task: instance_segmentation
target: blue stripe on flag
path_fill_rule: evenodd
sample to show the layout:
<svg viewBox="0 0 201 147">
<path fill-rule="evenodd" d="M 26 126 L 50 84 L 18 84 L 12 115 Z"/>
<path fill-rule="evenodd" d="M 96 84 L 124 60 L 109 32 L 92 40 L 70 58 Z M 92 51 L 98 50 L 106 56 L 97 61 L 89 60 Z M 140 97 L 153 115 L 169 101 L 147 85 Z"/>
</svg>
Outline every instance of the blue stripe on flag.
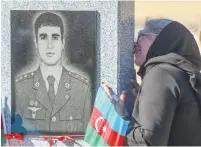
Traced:
<svg viewBox="0 0 201 147">
<path fill-rule="evenodd" d="M 104 117 L 108 122 L 109 123 L 111 128 L 119 134 L 123 136 L 125 136 L 128 126 L 129 121 L 127 121 L 121 118 L 115 110 L 114 106 L 111 102 L 110 99 L 105 92 L 103 88 L 103 87 L 100 86 L 97 93 L 95 103 L 95 107 L 101 112 Z"/>
</svg>

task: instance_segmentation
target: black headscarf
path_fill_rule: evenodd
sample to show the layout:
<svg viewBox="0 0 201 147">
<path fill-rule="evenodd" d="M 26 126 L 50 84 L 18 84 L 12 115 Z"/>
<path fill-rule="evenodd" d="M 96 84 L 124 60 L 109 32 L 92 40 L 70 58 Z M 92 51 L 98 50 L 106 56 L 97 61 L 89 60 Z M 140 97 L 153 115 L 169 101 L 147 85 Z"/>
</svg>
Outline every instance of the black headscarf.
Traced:
<svg viewBox="0 0 201 147">
<path fill-rule="evenodd" d="M 149 50 L 147 56 L 146 61 L 140 68 L 139 75 L 142 77 L 147 73 L 152 66 L 163 63 L 169 64 L 178 68 L 185 72 L 189 77 L 189 82 L 191 86 L 196 93 L 198 95 L 194 98 L 198 103 L 198 105 L 200 109 L 200 119 L 201 117 L 201 72 L 200 74 L 201 66 L 201 58 L 198 46 L 193 36 L 190 32 L 186 27 L 179 23 L 174 21 L 169 24 L 163 29 L 159 35 L 155 40 Z"/>
<path fill-rule="evenodd" d="M 146 69 L 146 65 L 147 63 L 150 59 L 158 57 L 168 55 L 166 54 L 174 53 L 179 55 L 183 57 L 194 65 L 195 69 L 196 70 L 200 71 L 201 69 L 201 58 L 198 46 L 193 36 L 187 28 L 179 22 L 173 21 L 166 26 L 157 37 L 151 46 L 148 52 L 145 63 L 141 66 L 139 71 L 138 73 L 142 78 Z"/>
</svg>

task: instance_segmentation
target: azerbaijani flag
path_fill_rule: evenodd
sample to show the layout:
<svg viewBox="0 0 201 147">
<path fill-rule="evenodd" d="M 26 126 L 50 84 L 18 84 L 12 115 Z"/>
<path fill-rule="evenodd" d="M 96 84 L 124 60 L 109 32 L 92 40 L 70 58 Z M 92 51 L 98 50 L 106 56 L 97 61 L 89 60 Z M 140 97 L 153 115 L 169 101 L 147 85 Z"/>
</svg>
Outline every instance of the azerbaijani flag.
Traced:
<svg viewBox="0 0 201 147">
<path fill-rule="evenodd" d="M 2 115 L 1 113 L 1 146 L 3 146 L 5 144 L 6 140 L 4 137 L 4 128 Z"/>
<path fill-rule="evenodd" d="M 85 135 L 85 139 L 84 139 L 89 145 L 94 146 L 122 146 L 123 144 L 126 133 L 128 126 L 129 121 L 127 121 L 121 118 L 115 110 L 114 105 L 111 103 L 110 99 L 105 92 L 103 88 L 104 87 L 100 87 L 96 96 L 95 104 L 92 113 L 87 129 Z"/>
</svg>

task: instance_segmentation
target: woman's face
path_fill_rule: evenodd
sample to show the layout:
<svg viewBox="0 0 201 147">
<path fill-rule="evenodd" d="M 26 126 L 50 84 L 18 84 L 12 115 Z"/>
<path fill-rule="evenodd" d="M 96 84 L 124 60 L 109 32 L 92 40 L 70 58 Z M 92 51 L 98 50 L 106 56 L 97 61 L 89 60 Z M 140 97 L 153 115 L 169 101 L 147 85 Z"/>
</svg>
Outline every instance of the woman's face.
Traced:
<svg viewBox="0 0 201 147">
<path fill-rule="evenodd" d="M 135 60 L 135 64 L 138 66 L 140 66 L 145 62 L 148 51 L 155 39 L 156 39 L 157 35 L 149 33 L 151 34 L 148 34 L 147 32 L 147 34 L 139 32 L 138 34 L 138 38 L 134 48 Z"/>
</svg>

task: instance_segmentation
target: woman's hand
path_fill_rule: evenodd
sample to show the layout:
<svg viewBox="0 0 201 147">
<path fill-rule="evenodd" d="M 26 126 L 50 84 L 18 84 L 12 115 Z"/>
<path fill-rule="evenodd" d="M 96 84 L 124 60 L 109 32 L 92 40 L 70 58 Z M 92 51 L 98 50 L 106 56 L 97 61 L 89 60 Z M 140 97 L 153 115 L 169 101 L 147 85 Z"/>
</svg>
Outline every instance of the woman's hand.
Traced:
<svg viewBox="0 0 201 147">
<path fill-rule="evenodd" d="M 115 110 L 120 111 L 116 113 L 118 113 L 122 116 L 125 116 L 125 101 L 127 97 L 127 91 L 124 90 L 121 94 L 119 99 L 120 100 L 115 103 L 115 107 L 117 107 L 117 109 Z M 106 84 L 103 82 L 101 83 L 103 84 L 101 84 L 104 89 L 106 93 L 112 101 L 116 101 L 114 99 L 114 96 L 116 96 L 112 89 Z"/>
<path fill-rule="evenodd" d="M 140 86 L 137 82 L 136 80 L 131 79 L 132 87 L 133 85 L 132 93 L 134 97 L 135 98 L 136 98 L 140 88 Z"/>
</svg>

